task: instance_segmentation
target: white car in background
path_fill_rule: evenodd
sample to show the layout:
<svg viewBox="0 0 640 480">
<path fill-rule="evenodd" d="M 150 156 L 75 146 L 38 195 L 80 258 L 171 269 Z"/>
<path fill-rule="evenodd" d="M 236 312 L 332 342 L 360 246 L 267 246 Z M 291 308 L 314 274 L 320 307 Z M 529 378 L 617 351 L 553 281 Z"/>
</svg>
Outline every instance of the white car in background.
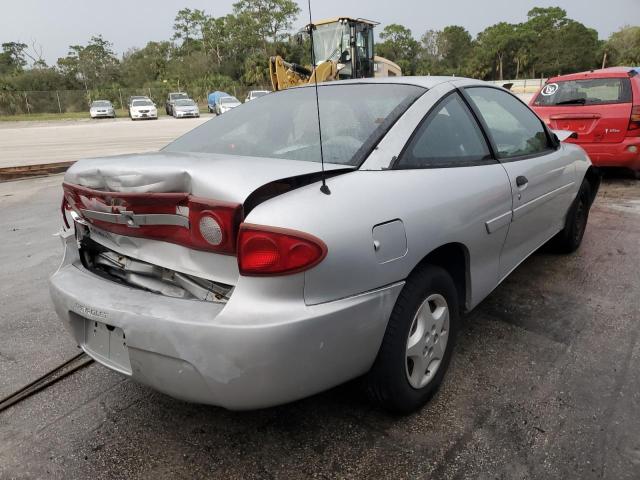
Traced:
<svg viewBox="0 0 640 480">
<path fill-rule="evenodd" d="M 194 100 L 190 99 L 177 99 L 173 104 L 172 110 L 172 114 L 174 118 L 179 118 L 194 117 L 196 118 L 200 116 L 199 108 L 197 104 Z"/>
<path fill-rule="evenodd" d="M 230 96 L 226 97 L 222 97 L 216 105 L 216 115 L 220 115 L 242 104 L 236 97 Z"/>
<path fill-rule="evenodd" d="M 157 120 L 158 116 L 156 104 L 148 98 L 146 99 L 136 99 L 132 101 L 129 111 L 129 115 L 132 120 L 145 119 L 153 119 Z"/>
<path fill-rule="evenodd" d="M 245 100 L 245 103 L 270 93 L 268 90 L 253 90 L 249 91 Z"/>
<path fill-rule="evenodd" d="M 96 100 L 91 103 L 90 108 L 90 116 L 92 119 L 99 118 L 115 118 L 116 116 L 114 107 L 110 101 L 106 100 Z"/>
</svg>

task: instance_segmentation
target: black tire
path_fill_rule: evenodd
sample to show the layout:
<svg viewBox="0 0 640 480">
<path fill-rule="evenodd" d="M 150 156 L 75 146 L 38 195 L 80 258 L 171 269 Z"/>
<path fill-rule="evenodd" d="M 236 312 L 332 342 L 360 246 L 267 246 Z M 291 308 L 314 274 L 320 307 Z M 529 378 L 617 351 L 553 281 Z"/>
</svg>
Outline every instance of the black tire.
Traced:
<svg viewBox="0 0 640 480">
<path fill-rule="evenodd" d="M 582 183 L 577 195 L 567 214 L 564 228 L 550 241 L 550 245 L 553 250 L 559 253 L 569 254 L 577 250 L 581 244 L 588 221 L 589 212 L 592 201 L 590 183 L 585 179 Z"/>
<path fill-rule="evenodd" d="M 367 392 L 372 401 L 389 411 L 401 414 L 407 414 L 415 411 L 427 403 L 440 386 L 449 365 L 459 326 L 459 316 L 458 293 L 451 277 L 446 270 L 438 266 L 426 265 L 415 272 L 408 278 L 396 302 L 389 320 L 383 341 L 373 366 L 365 378 Z M 449 310 L 449 323 L 447 343 L 443 356 L 433 377 L 422 388 L 416 388 L 409 383 L 409 364 L 407 358 L 407 344 L 416 313 L 425 300 L 435 294 L 444 297 Z"/>
</svg>

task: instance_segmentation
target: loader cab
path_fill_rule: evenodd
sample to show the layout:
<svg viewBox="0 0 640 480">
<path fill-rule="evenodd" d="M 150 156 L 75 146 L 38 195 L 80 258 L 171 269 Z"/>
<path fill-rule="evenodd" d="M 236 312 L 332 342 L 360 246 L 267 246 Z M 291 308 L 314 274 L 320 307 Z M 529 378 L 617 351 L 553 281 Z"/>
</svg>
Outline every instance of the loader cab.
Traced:
<svg viewBox="0 0 640 480">
<path fill-rule="evenodd" d="M 374 54 L 373 49 L 374 45 L 373 28 L 377 23 L 366 20 L 341 17 L 321 21 L 316 23 L 312 31 L 315 57 L 317 64 L 327 61 L 335 61 L 338 65 L 338 79 L 367 78 L 374 76 Z"/>
</svg>

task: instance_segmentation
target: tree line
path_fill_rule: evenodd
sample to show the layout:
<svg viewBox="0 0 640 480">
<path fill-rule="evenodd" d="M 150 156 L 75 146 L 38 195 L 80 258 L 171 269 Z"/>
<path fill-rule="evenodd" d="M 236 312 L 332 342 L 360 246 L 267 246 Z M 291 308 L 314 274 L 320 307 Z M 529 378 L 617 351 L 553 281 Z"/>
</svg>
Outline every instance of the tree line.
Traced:
<svg viewBox="0 0 640 480">
<path fill-rule="evenodd" d="M 487 80 L 494 80 L 544 77 L 616 65 L 640 65 L 640 26 L 627 26 L 610 35 L 609 40 L 599 40 L 596 30 L 568 17 L 566 11 L 558 7 L 541 8 L 537 6 L 528 12 L 526 21 L 515 24 L 500 22 L 483 29 L 475 38 L 462 26 L 448 26 L 442 30 L 428 30 L 417 41 L 409 29 L 401 25 L 394 24 L 386 26 L 380 35 L 382 42 L 377 47 L 378 54 L 397 62 L 406 74 L 467 76 Z"/>
<path fill-rule="evenodd" d="M 53 65 L 47 65 L 39 48 L 18 42 L 3 42 L 0 56 L 0 94 L 16 91 L 79 90 L 88 92 L 117 88 L 137 88 L 167 90 L 180 88 L 204 94 L 211 89 L 227 89 L 239 85 L 268 85 L 268 57 L 277 53 L 296 63 L 310 63 L 308 45 L 289 41 L 292 27 L 301 12 L 294 0 L 239 0 L 228 15 L 215 17 L 202 10 L 185 8 L 178 11 L 174 20 L 172 37 L 164 41 L 151 41 L 141 48 L 132 48 L 119 57 L 109 41 L 100 35 L 93 36 L 85 45 L 70 45 L 68 54 Z M 625 64 L 640 65 L 640 26 L 627 26 L 614 33 L 605 41 L 599 40 L 597 31 L 567 17 L 566 11 L 558 7 L 530 9 L 524 22 L 515 24 L 500 22 L 488 27 L 474 37 L 462 26 L 453 25 L 440 30 L 427 30 L 418 40 L 407 27 L 397 24 L 386 25 L 379 35 L 375 53 L 398 63 L 407 75 L 452 75 L 494 80 L 555 75 L 600 67 L 604 62 L 607 66 Z"/>
</svg>

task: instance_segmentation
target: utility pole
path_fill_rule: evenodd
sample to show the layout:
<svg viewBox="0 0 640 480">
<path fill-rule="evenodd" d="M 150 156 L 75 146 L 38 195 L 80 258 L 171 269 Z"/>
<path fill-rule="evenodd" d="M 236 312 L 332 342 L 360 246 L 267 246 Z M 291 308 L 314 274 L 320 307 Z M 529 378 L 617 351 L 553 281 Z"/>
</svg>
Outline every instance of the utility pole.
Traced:
<svg viewBox="0 0 640 480">
<path fill-rule="evenodd" d="M 603 55 L 602 66 L 601 68 L 604 69 L 606 66 L 607 54 L 606 50 Z"/>
</svg>

